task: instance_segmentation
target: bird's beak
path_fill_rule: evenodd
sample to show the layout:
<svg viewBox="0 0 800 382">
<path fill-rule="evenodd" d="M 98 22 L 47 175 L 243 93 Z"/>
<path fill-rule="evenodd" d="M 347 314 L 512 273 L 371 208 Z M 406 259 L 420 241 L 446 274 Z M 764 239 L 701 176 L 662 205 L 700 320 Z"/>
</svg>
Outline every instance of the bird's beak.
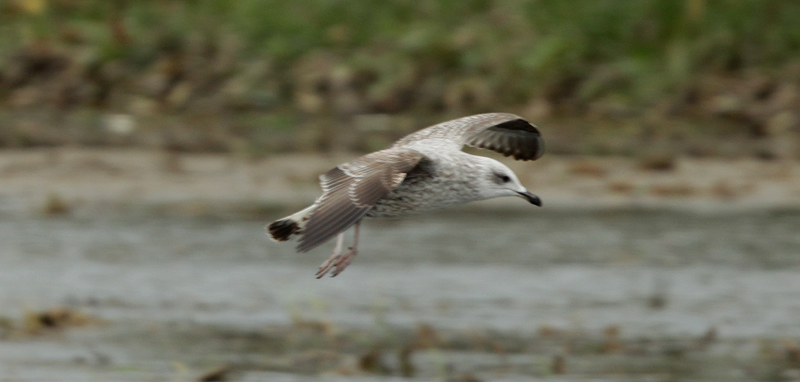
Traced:
<svg viewBox="0 0 800 382">
<path fill-rule="evenodd" d="M 530 203 L 540 207 L 542 206 L 542 202 L 540 198 L 537 196 L 528 191 L 524 191 L 526 192 L 518 192 L 519 196 L 525 199 L 530 202 Z"/>
</svg>

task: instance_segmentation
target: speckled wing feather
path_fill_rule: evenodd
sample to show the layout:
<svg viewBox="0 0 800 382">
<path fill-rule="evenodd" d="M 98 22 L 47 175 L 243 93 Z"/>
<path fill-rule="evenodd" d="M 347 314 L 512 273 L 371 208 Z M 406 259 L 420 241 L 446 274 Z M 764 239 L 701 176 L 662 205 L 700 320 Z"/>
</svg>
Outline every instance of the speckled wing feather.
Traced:
<svg viewBox="0 0 800 382">
<path fill-rule="evenodd" d="M 532 124 L 517 115 L 506 113 L 489 113 L 465 117 L 445 122 L 429 127 L 407 136 L 395 142 L 392 148 L 397 148 L 413 144 L 420 141 L 431 139 L 445 140 L 452 141 L 455 148 L 459 150 L 465 145 L 492 150 L 507 156 L 512 156 L 518 160 L 536 160 L 544 154 L 544 142 L 538 129 Z"/>
<path fill-rule="evenodd" d="M 357 222 L 381 199 L 402 182 L 406 174 L 414 168 L 424 156 L 420 153 L 410 149 L 397 148 L 375 152 L 336 167 L 320 177 L 323 194 L 318 200 L 304 229 L 297 248 L 298 252 L 305 252 L 327 241 Z"/>
</svg>

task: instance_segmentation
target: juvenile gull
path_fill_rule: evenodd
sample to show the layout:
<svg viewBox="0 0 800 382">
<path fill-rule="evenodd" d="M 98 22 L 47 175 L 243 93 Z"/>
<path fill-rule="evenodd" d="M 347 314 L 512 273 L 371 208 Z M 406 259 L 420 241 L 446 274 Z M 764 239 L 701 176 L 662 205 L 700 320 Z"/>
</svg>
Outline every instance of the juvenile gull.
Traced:
<svg viewBox="0 0 800 382">
<path fill-rule="evenodd" d="M 398 218 L 475 201 L 506 196 L 522 197 L 534 205 L 541 206 L 541 200 L 525 188 L 511 169 L 494 159 L 468 154 L 461 151 L 464 145 L 493 150 L 519 160 L 537 160 L 544 153 L 544 142 L 537 128 L 517 115 L 506 113 L 489 113 L 465 117 L 441 123 L 413 133 L 397 141 L 389 148 L 366 155 L 332 169 L 320 177 L 323 194 L 309 207 L 289 216 L 268 224 L 267 231 L 274 241 L 285 241 L 299 235 L 298 252 L 307 252 L 338 235 L 334 252 L 320 267 L 316 275 L 318 279 L 333 269 L 332 277 L 342 272 L 350 263 L 357 252 L 360 222 L 364 217 L 381 218 Z M 354 225 L 354 244 L 342 253 L 344 232 Z"/>
</svg>

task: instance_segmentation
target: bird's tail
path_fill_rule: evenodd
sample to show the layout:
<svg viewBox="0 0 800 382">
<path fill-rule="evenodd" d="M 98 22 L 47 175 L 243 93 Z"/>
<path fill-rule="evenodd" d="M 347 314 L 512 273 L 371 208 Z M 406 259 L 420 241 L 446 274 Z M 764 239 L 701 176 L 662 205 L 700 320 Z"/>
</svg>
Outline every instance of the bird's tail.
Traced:
<svg viewBox="0 0 800 382">
<path fill-rule="evenodd" d="M 310 216 L 314 206 L 311 206 L 294 214 L 270 223 L 266 228 L 268 233 L 272 240 L 277 241 L 287 241 L 295 236 L 303 233 L 303 230 Z"/>
</svg>

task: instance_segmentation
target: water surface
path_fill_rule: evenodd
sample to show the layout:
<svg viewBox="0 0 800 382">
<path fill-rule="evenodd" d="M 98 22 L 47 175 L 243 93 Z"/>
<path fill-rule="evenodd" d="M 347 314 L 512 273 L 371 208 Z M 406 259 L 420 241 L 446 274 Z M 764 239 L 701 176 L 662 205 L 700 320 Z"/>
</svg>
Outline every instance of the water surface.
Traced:
<svg viewBox="0 0 800 382">
<path fill-rule="evenodd" d="M 363 228 L 359 256 L 338 278 L 313 279 L 317 266 L 330 252 L 330 244 L 306 254 L 295 254 L 291 245 L 270 242 L 263 232 L 264 221 L 220 219 L 126 217 L 56 218 L 0 218 L 0 313 L 19 323 L 24 312 L 66 306 L 103 320 L 106 324 L 32 336 L 12 336 L 0 341 L 0 368 L 10 380 L 141 380 L 189 378 L 218 364 L 234 364 L 234 380 L 314 380 L 340 368 L 358 369 L 357 357 L 379 341 L 389 348 L 400 346 L 423 324 L 451 338 L 448 344 L 415 352 L 416 378 L 442 378 L 462 372 L 493 380 L 555 379 L 552 357 L 566 357 L 571 379 L 593 380 L 599 371 L 614 370 L 612 380 L 646 378 L 661 380 L 769 379 L 800 365 L 786 364 L 779 345 L 800 338 L 800 212 L 781 212 L 697 214 L 661 211 L 525 212 L 516 213 L 453 212 L 395 221 L 370 221 Z M 481 347 L 455 346 L 466 333 L 491 333 L 509 352 L 502 357 Z M 398 377 L 400 368 L 393 353 L 384 357 L 390 376 L 366 372 L 357 378 L 369 381 Z M 644 341 L 657 350 L 633 363 L 624 360 Z M 712 331 L 715 345 L 702 352 L 688 346 Z M 323 323 L 331 327 L 315 335 L 307 333 L 304 323 Z M 622 342 L 618 350 L 588 351 L 610 340 Z M 329 336 L 342 336 L 347 349 L 332 347 Z M 297 367 L 295 357 L 311 357 L 317 364 Z M 754 363 L 772 365 L 753 376 Z M 348 380 L 339 371 L 323 378 Z M 676 345 L 685 356 L 673 358 Z M 553 332 L 556 339 L 545 340 L 544 334 Z M 586 349 L 574 344 L 589 341 Z"/>
</svg>

